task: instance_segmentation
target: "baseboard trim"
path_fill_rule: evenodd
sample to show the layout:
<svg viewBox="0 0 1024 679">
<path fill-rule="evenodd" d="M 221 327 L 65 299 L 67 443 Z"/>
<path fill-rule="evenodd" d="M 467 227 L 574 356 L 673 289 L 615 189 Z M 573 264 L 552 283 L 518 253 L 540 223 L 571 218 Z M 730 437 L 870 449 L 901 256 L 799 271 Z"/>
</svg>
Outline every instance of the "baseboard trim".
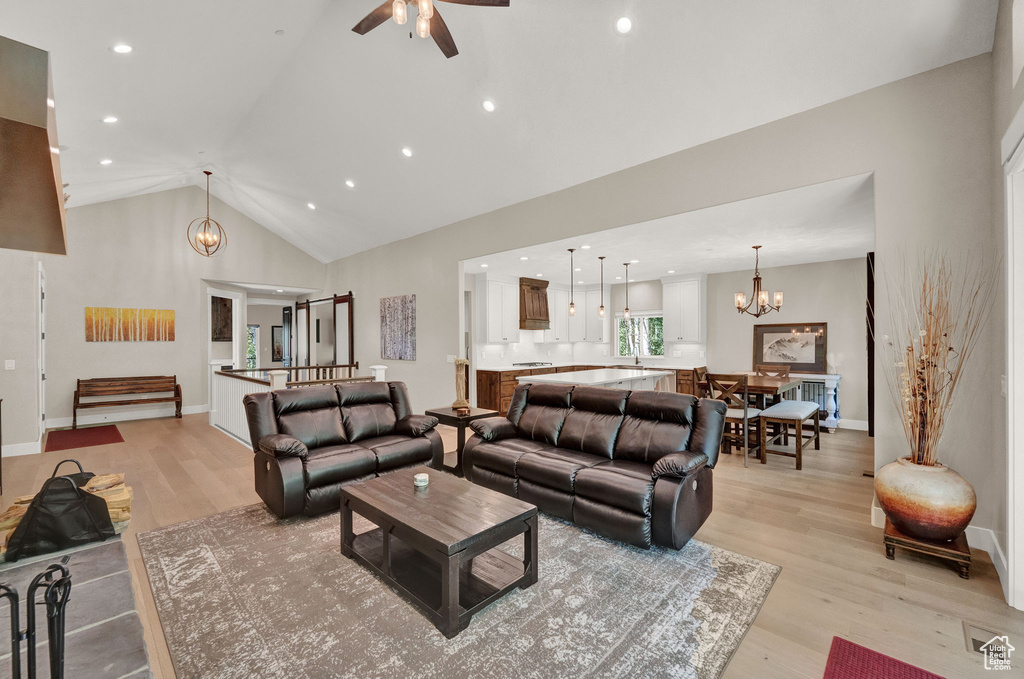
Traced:
<svg viewBox="0 0 1024 679">
<path fill-rule="evenodd" d="M 107 424 L 126 421 L 161 418 L 174 416 L 174 404 L 160 404 L 153 407 L 133 407 L 129 406 L 104 408 L 101 412 L 83 413 L 78 416 L 78 425 Z M 72 417 L 47 419 L 47 429 L 70 427 L 72 423 Z M 202 414 L 209 411 L 209 404 L 186 406 L 182 408 L 182 415 Z"/>
<path fill-rule="evenodd" d="M 251 448 L 251 443 L 248 441 L 242 439 L 225 429 L 217 425 L 210 425 L 214 427 L 213 428 L 239 443 L 243 445 L 247 448 Z"/>
<path fill-rule="evenodd" d="M 969 525 L 965 532 L 971 549 L 978 549 L 988 553 L 997 573 L 1004 595 L 1004 599 L 1009 601 L 1009 583 L 1008 562 L 1000 544 L 993 530 L 973 525 Z M 878 528 L 885 528 L 885 515 L 878 503 L 877 498 L 873 498 L 871 510 L 871 525 Z"/>
<path fill-rule="evenodd" d="M 854 420 L 843 418 L 838 421 L 838 427 L 836 428 L 864 431 L 868 431 L 868 422 L 861 420 Z"/>
<path fill-rule="evenodd" d="M 4 445 L 1 452 L 3 457 L 9 457 L 38 454 L 41 453 L 41 440 L 22 443 Z"/>
</svg>

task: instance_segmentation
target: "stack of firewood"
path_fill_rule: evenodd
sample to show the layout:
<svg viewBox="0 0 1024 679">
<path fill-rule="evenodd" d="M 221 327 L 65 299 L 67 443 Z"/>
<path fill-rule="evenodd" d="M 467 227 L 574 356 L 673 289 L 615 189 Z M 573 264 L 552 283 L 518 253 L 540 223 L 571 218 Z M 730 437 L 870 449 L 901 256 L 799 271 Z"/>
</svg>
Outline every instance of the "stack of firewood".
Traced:
<svg viewBox="0 0 1024 679">
<path fill-rule="evenodd" d="M 123 473 L 95 475 L 81 489 L 104 499 L 116 534 L 122 534 L 126 529 L 130 520 L 133 491 L 131 487 L 125 485 Z M 4 559 L 8 540 L 22 519 L 35 496 L 29 495 L 16 498 L 13 505 L 0 514 L 0 562 Z"/>
</svg>

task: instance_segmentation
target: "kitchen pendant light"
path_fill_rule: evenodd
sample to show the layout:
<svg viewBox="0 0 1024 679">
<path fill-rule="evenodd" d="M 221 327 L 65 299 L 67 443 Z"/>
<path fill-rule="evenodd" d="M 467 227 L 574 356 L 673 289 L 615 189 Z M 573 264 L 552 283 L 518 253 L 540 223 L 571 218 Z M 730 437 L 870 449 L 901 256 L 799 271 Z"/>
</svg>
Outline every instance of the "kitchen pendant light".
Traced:
<svg viewBox="0 0 1024 679">
<path fill-rule="evenodd" d="M 603 260 L 605 259 L 604 255 L 599 257 L 600 263 L 600 277 L 601 299 L 601 303 L 599 307 L 598 312 L 599 317 L 605 317 L 606 312 L 605 307 L 603 301 Z"/>
<path fill-rule="evenodd" d="M 394 22 L 400 25 L 406 24 L 408 16 L 407 11 L 406 0 L 394 0 L 392 11 Z"/>
<path fill-rule="evenodd" d="M 751 246 L 755 251 L 755 268 L 752 294 L 748 304 L 744 292 L 737 292 L 734 297 L 734 303 L 738 313 L 746 313 L 758 318 L 772 311 L 779 311 L 783 303 L 784 293 L 780 291 L 774 293 L 774 304 L 769 303 L 769 293 L 762 289 L 762 279 L 759 272 L 759 250 L 762 246 Z M 756 307 L 752 312 L 751 306 Z"/>
<path fill-rule="evenodd" d="M 206 257 L 211 257 L 226 245 L 226 233 L 219 223 L 210 217 L 210 177 L 212 172 L 204 171 L 207 183 L 206 190 L 206 217 L 193 220 L 187 227 L 187 236 L 190 246 L 199 254 Z"/>
<path fill-rule="evenodd" d="M 574 290 L 573 279 L 574 275 L 573 254 L 576 248 L 569 248 L 570 256 L 570 301 L 568 310 L 569 316 L 575 316 L 576 311 L 574 301 Z"/>
<path fill-rule="evenodd" d="M 630 319 L 630 311 L 628 301 L 628 289 L 629 281 L 628 268 L 630 263 L 626 262 L 628 263 L 624 263 L 625 270 L 625 274 L 624 278 L 625 282 L 625 302 L 623 314 L 623 318 L 627 320 Z"/>
</svg>

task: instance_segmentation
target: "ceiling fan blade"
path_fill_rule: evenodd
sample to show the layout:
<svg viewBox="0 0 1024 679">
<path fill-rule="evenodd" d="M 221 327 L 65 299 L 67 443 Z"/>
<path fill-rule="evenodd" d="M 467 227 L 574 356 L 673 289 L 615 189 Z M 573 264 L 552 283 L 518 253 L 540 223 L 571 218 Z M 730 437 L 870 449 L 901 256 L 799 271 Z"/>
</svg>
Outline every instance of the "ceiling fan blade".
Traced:
<svg viewBox="0 0 1024 679">
<path fill-rule="evenodd" d="M 435 42 L 447 58 L 451 58 L 459 54 L 458 50 L 447 26 L 435 6 L 434 14 L 430 21 L 430 33 Z"/>
<path fill-rule="evenodd" d="M 508 7 L 510 3 L 510 0 L 442 0 L 440 1 L 456 4 L 481 6 Z"/>
<path fill-rule="evenodd" d="M 393 4 L 392 0 L 387 0 L 361 20 L 352 30 L 360 35 L 364 35 L 371 30 L 382 24 L 393 16 Z"/>
</svg>

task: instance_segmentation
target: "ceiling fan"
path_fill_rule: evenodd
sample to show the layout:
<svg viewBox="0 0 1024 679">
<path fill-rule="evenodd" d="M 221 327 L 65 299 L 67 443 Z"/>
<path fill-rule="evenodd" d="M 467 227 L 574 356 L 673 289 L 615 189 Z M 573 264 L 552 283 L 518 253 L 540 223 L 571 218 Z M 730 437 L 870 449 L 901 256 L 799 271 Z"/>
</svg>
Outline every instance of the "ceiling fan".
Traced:
<svg viewBox="0 0 1024 679">
<path fill-rule="evenodd" d="M 433 37 L 435 42 L 448 59 L 459 53 L 452 37 L 444 21 L 434 6 L 434 0 L 387 0 L 360 21 L 352 30 L 362 36 L 391 18 L 400 25 L 406 24 L 408 17 L 408 3 L 417 6 L 418 12 L 416 31 L 421 38 Z M 511 0 L 439 0 L 455 4 L 498 7 L 508 7 Z"/>
</svg>

